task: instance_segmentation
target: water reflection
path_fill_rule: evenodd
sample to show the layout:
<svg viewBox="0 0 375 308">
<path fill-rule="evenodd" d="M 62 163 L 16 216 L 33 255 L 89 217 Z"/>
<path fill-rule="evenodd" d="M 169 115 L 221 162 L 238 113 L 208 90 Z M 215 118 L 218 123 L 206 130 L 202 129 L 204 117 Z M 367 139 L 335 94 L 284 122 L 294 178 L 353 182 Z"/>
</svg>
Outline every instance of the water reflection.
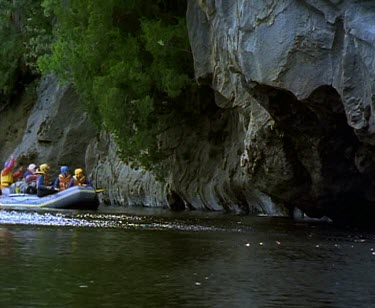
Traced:
<svg viewBox="0 0 375 308">
<path fill-rule="evenodd" d="M 9 229 L 4 227 L 0 227 L 0 247 L 1 247 L 0 251 L 0 255 L 3 256 L 10 256 L 13 254 L 12 235 L 12 234 Z"/>
<path fill-rule="evenodd" d="M 312 224 L 281 219 L 198 214 L 169 214 L 162 216 L 116 213 L 30 212 L 0 211 L 0 265 L 2 270 L 0 284 L 0 307 L 312 307 L 370 307 L 375 300 L 372 290 L 374 283 L 375 241 L 373 233 L 338 230 L 329 225 Z"/>
</svg>

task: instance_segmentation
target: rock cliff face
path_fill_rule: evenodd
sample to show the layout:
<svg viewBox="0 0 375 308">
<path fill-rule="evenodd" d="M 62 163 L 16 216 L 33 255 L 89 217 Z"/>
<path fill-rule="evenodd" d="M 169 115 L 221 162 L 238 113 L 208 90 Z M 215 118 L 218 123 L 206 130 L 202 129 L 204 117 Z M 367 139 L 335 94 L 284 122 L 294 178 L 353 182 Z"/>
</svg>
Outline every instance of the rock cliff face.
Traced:
<svg viewBox="0 0 375 308">
<path fill-rule="evenodd" d="M 196 78 L 202 83 L 210 84 L 220 99 L 216 101 L 220 107 L 235 110 L 248 108 L 249 125 L 247 126 L 241 162 L 242 170 L 251 185 L 270 196 L 276 202 L 298 207 L 310 215 L 318 217 L 326 215 L 337 220 L 356 219 L 362 220 L 369 213 L 373 214 L 374 182 L 371 176 L 374 169 L 374 105 L 373 101 L 375 65 L 374 56 L 375 48 L 375 5 L 369 1 L 238 1 L 190 0 L 188 10 L 188 27 L 195 63 Z"/>
<path fill-rule="evenodd" d="M 205 97 L 197 97 L 194 103 L 200 107 L 199 116 L 194 125 L 182 124 L 178 127 L 172 127 L 162 136 L 161 143 L 171 154 L 164 166 L 166 176 L 161 183 L 151 173 L 124 165 L 117 157 L 115 141 L 105 133 L 97 134 L 85 116 L 77 96 L 70 87 L 60 87 L 52 77 L 42 80 L 36 104 L 22 112 L 29 119 L 12 132 L 15 155 L 32 151 L 38 154 L 39 163 L 49 161 L 56 170 L 60 164 L 84 167 L 98 187 L 107 188 L 101 199 L 109 204 L 158 206 L 180 209 L 184 208 L 234 211 L 248 213 L 255 212 L 273 215 L 284 215 L 296 208 L 314 217 L 327 216 L 337 221 L 365 223 L 375 217 L 375 183 L 374 90 L 375 58 L 375 5 L 370 1 L 320 0 L 291 1 L 188 0 L 187 19 L 197 81 L 206 92 Z M 0 123 L 8 131 L 0 136 L 3 143 L 2 156 L 10 154 L 9 132 L 15 127 Z"/>
<path fill-rule="evenodd" d="M 11 153 L 18 157 L 25 155 L 31 159 L 28 163 L 42 164 L 47 162 L 51 167 L 51 178 L 57 177 L 61 165 L 68 165 L 73 173 L 75 168 L 83 168 L 96 187 L 105 188 L 105 193 L 101 195 L 103 204 L 124 205 L 128 206 L 135 205 L 173 207 L 173 202 L 167 199 L 169 195 L 166 190 L 166 186 L 158 183 L 149 172 L 131 169 L 120 161 L 116 154 L 117 150 L 116 145 L 108 134 L 97 132 L 87 116 L 77 94 L 71 86 L 60 86 L 56 77 L 48 76 L 40 81 L 35 100 L 31 100 L 24 95 L 19 97 L 18 101 L 13 103 L 11 107 L 1 112 L 0 132 L 0 154 L 4 161 Z"/>
<path fill-rule="evenodd" d="M 12 153 L 18 157 L 23 154 L 31 157 L 36 164 L 49 163 L 54 175 L 58 175 L 60 165 L 68 165 L 72 168 L 80 166 L 84 168 L 90 165 L 90 160 L 86 156 L 86 150 L 90 142 L 97 134 L 95 129 L 88 120 L 86 115 L 79 101 L 79 98 L 73 89 L 69 86 L 59 86 L 56 77 L 49 76 L 40 81 L 35 101 L 27 103 L 21 99 L 19 104 L 12 104 L 12 108 L 2 113 L 2 120 L 1 149 L 1 156 L 5 159 Z M 9 138 L 4 138 L 7 134 Z M 12 118 L 16 119 L 11 121 Z"/>
</svg>

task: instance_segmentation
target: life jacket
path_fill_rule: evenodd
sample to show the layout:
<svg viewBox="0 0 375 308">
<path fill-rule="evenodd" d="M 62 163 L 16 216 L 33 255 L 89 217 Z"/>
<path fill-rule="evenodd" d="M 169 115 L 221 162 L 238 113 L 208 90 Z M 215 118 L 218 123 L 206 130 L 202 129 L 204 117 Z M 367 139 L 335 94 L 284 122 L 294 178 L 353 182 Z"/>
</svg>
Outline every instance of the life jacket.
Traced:
<svg viewBox="0 0 375 308">
<path fill-rule="evenodd" d="M 2 171 L 1 173 L 1 187 L 8 187 L 12 184 L 14 180 L 12 172 L 10 172 L 5 175 L 4 176 Z"/>
<path fill-rule="evenodd" d="M 86 183 L 86 179 L 85 176 L 83 176 L 79 179 L 78 180 L 76 176 L 73 176 L 74 182 L 74 186 L 81 186 Z"/>
<path fill-rule="evenodd" d="M 26 176 L 25 181 L 28 182 L 35 182 L 37 179 L 38 175 L 34 174 L 33 174 Z"/>
<path fill-rule="evenodd" d="M 43 183 L 44 186 L 48 186 L 49 184 L 49 179 L 47 174 L 40 172 L 38 175 L 37 185 L 39 181 L 39 177 L 43 175 L 44 176 Z M 37 187 L 38 189 L 38 184 Z"/>
<path fill-rule="evenodd" d="M 71 180 L 71 175 L 69 175 L 65 176 L 64 174 L 60 174 L 59 177 L 59 190 L 62 191 L 60 190 L 65 190 L 68 186 Z"/>
</svg>

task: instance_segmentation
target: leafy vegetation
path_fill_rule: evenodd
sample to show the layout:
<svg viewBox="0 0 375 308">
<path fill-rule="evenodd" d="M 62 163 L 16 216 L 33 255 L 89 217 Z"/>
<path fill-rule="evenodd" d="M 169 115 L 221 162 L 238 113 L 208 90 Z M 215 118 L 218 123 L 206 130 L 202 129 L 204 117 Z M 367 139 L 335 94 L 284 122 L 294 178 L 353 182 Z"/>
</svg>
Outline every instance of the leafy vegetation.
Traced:
<svg viewBox="0 0 375 308">
<path fill-rule="evenodd" d="M 185 21 L 186 1 L 111 0 L 103 1 L 88 0 L 66 1 L 46 0 L 42 3 L 47 15 L 57 17 L 53 35 L 56 39 L 51 46 L 51 53 L 40 58 L 38 63 L 43 72 L 53 71 L 66 81 L 73 83 L 84 102 L 95 123 L 113 133 L 120 147 L 120 153 L 125 160 L 141 163 L 145 168 L 153 166 L 164 157 L 157 136 L 177 119 L 177 114 L 186 108 L 184 95 L 193 85 L 193 68 Z"/>
<path fill-rule="evenodd" d="M 187 100 L 194 87 L 193 78 L 193 64 L 185 22 L 186 0 L 108 0 L 104 1 L 88 0 L 62 1 L 58 0 L 0 0 L 0 106 L 9 103 L 13 95 L 22 87 L 27 86 L 35 77 L 52 72 L 58 75 L 61 80 L 74 85 L 93 121 L 101 128 L 113 133 L 117 139 L 122 157 L 125 161 L 139 163 L 145 167 L 154 168 L 166 156 L 159 138 L 160 134 L 170 127 L 179 124 L 183 118 L 191 118 L 193 110 Z"/>
<path fill-rule="evenodd" d="M 37 58 L 42 55 L 48 50 L 51 39 L 51 24 L 49 19 L 44 16 L 43 9 L 38 1 L 28 0 L 20 0 L 14 1 L 4 0 L 0 0 L 0 95 L 0 106 L 9 103 L 20 82 L 32 79 L 40 73 L 36 64 Z"/>
</svg>

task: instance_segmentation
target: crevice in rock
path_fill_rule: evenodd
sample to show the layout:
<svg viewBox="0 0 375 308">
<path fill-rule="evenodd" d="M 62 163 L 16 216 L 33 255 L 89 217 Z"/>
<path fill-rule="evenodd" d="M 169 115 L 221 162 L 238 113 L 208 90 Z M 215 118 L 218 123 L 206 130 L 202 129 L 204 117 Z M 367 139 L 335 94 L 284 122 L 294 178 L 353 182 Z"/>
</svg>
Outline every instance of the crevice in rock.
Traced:
<svg viewBox="0 0 375 308">
<path fill-rule="evenodd" d="M 262 180 L 264 186 L 275 190 L 273 191 L 263 191 L 271 196 L 275 201 L 282 201 L 292 207 L 298 207 L 308 215 L 314 217 L 321 217 L 325 215 L 338 221 L 350 221 L 353 215 L 358 218 L 367 214 L 374 214 L 375 210 L 370 210 L 368 193 L 371 185 L 364 175 L 359 172 L 356 165 L 362 157 L 369 157 L 368 151 L 361 156 L 355 156 L 361 145 L 352 128 L 348 125 L 341 98 L 333 87 L 324 85 L 316 89 L 306 100 L 300 101 L 290 92 L 285 90 L 263 85 L 258 85 L 252 88 L 260 103 L 269 113 L 275 122 L 275 130 L 282 130 L 283 156 L 286 160 L 286 164 L 279 164 L 280 170 L 275 171 L 281 174 L 288 172 L 282 167 L 292 166 L 293 179 L 290 183 L 291 192 L 287 194 L 279 190 L 287 188 L 282 178 L 270 177 L 270 181 L 278 180 L 282 185 L 278 187 L 277 183 L 267 183 L 267 178 Z M 372 160 L 362 159 L 362 164 L 371 164 Z"/>
<path fill-rule="evenodd" d="M 168 203 L 171 210 L 176 211 L 181 211 L 185 209 L 185 204 L 181 197 L 178 194 L 178 193 L 172 190 L 168 193 L 167 197 Z"/>
</svg>

